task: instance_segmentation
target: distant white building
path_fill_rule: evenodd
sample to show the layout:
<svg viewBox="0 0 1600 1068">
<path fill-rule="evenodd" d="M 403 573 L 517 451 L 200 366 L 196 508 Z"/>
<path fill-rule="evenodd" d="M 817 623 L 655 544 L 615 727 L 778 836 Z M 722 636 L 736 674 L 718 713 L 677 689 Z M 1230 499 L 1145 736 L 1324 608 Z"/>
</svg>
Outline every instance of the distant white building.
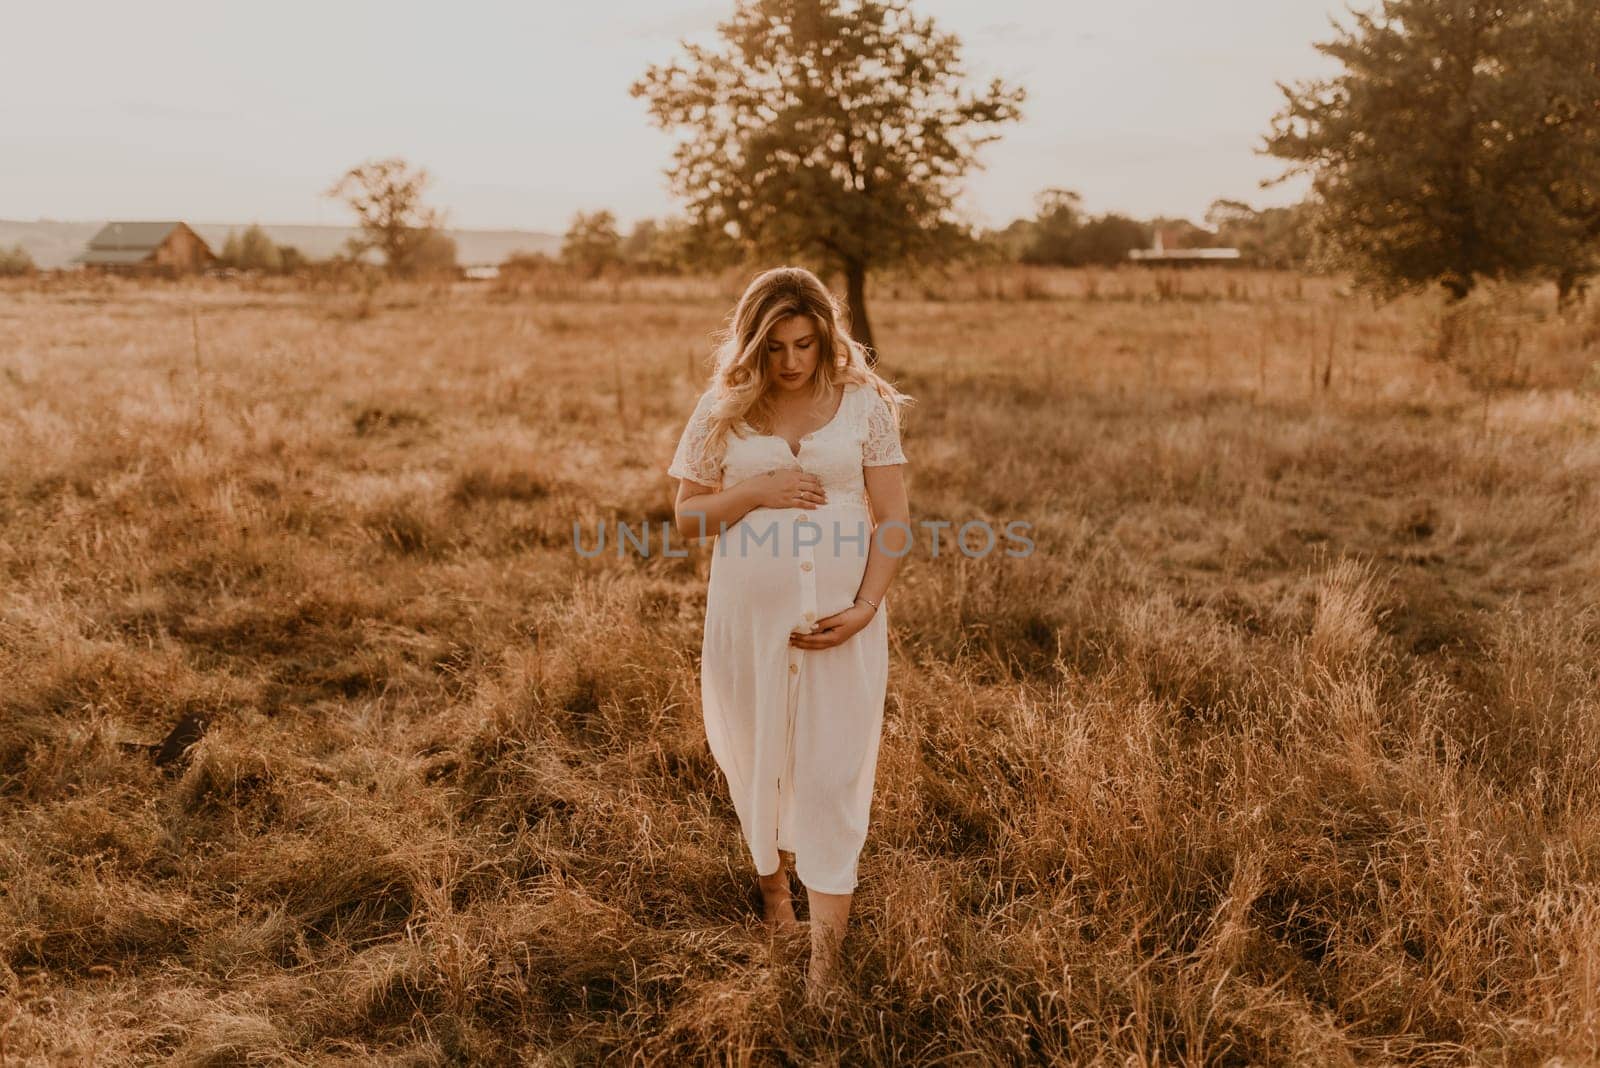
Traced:
<svg viewBox="0 0 1600 1068">
<path fill-rule="evenodd" d="M 1162 228 L 1158 227 L 1154 231 L 1152 247 L 1148 249 L 1133 249 L 1128 251 L 1128 258 L 1133 261 L 1163 263 L 1188 263 L 1218 261 L 1238 261 L 1241 256 L 1239 249 L 1226 247 L 1214 248 L 1166 249 Z"/>
</svg>

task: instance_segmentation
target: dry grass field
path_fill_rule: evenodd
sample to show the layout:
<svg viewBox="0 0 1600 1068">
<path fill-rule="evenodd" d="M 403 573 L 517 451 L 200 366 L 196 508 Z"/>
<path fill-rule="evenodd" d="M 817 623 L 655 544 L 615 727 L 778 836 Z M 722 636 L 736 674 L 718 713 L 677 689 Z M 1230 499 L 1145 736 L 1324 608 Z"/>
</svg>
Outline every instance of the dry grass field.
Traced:
<svg viewBox="0 0 1600 1068">
<path fill-rule="evenodd" d="M 230 285 L 12 284 L 0 298 L 0 1064 L 1592 1064 L 1600 1038 L 1600 310 L 1556 316 L 1551 293 L 1484 293 L 1442 334 L 1432 299 L 1376 306 L 1332 281 L 1274 274 L 978 273 L 942 280 L 886 280 L 873 310 L 887 376 L 916 398 L 904 435 L 914 519 L 1032 523 L 1033 555 L 970 557 L 921 535 L 890 593 L 893 665 L 877 791 L 844 964 L 852 999 L 831 1019 L 803 1008 L 803 944 L 767 940 L 748 858 L 699 719 L 696 665 L 708 556 L 577 555 L 572 525 L 668 519 L 674 486 L 663 472 L 740 279 L 589 286 L 503 284 L 349 292 Z M 157 767 L 146 748 L 190 711 L 215 720 L 185 761 Z"/>
</svg>

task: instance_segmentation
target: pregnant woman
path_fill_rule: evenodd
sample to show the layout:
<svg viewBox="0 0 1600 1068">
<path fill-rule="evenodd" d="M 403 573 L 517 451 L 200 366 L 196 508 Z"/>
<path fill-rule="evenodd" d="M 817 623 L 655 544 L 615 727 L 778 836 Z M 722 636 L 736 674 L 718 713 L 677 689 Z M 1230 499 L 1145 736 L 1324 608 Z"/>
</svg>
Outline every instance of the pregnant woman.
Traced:
<svg viewBox="0 0 1600 1068">
<path fill-rule="evenodd" d="M 691 537 L 714 537 L 701 660 L 702 711 L 710 750 L 724 774 L 758 876 L 767 924 L 774 930 L 796 925 L 788 880 L 789 861 L 807 892 L 811 941 L 806 993 L 814 1001 L 837 982 L 838 959 L 868 824 L 887 684 L 887 590 L 911 540 L 899 429 L 899 405 L 909 400 L 868 367 L 864 348 L 840 326 L 840 304 L 815 275 L 801 268 L 778 268 L 757 276 L 740 299 L 721 342 L 715 371 L 680 439 L 668 473 L 680 480 L 675 507 L 679 532 Z"/>
</svg>

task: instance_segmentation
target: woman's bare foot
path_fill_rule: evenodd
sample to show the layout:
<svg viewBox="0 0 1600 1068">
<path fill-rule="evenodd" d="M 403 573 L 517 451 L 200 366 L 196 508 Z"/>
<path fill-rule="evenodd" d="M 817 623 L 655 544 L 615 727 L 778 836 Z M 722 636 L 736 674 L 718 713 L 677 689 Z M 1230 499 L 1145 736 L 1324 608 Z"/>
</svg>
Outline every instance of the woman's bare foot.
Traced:
<svg viewBox="0 0 1600 1068">
<path fill-rule="evenodd" d="M 838 954 L 819 953 L 814 946 L 806 976 L 805 995 L 806 1004 L 812 1009 L 822 1009 L 838 1001 L 843 991 L 843 985 L 840 980 Z"/>
<path fill-rule="evenodd" d="M 794 911 L 789 880 L 789 863 L 787 858 L 780 854 L 780 865 L 778 871 L 766 876 L 757 876 L 763 900 L 763 917 L 768 930 L 775 932 L 797 929 L 800 925 Z"/>
<path fill-rule="evenodd" d="M 806 981 L 806 1002 L 814 1008 L 820 1008 L 844 992 L 840 964 L 844 932 L 852 900 L 852 894 L 837 895 L 808 891 L 811 913 L 811 952 Z"/>
</svg>

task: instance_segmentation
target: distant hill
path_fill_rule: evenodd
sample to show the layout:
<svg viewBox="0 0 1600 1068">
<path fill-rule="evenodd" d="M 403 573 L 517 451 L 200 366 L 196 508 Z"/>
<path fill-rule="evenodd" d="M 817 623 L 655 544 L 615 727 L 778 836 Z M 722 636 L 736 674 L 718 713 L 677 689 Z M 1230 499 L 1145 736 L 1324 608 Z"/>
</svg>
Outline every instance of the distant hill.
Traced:
<svg viewBox="0 0 1600 1068">
<path fill-rule="evenodd" d="M 0 220 L 0 248 L 20 244 L 41 268 L 64 267 L 84 249 L 89 239 L 104 225 L 103 221 L 85 222 Z M 562 241 L 559 235 L 519 230 L 448 230 L 448 234 L 457 241 L 458 261 L 463 264 L 498 264 L 516 252 L 541 252 L 558 255 Z M 357 232 L 354 228 L 321 226 L 261 224 L 263 228 L 277 244 L 294 246 L 311 259 L 323 259 L 341 250 L 346 240 Z M 230 230 L 243 231 L 249 224 L 189 223 L 215 252 L 220 252 Z"/>
<path fill-rule="evenodd" d="M 0 220 L 0 247 L 9 248 L 19 243 L 29 254 L 37 265 L 44 268 L 64 266 L 75 256 L 82 252 L 88 241 L 102 224 L 90 223 L 43 221 L 26 222 Z"/>
</svg>

